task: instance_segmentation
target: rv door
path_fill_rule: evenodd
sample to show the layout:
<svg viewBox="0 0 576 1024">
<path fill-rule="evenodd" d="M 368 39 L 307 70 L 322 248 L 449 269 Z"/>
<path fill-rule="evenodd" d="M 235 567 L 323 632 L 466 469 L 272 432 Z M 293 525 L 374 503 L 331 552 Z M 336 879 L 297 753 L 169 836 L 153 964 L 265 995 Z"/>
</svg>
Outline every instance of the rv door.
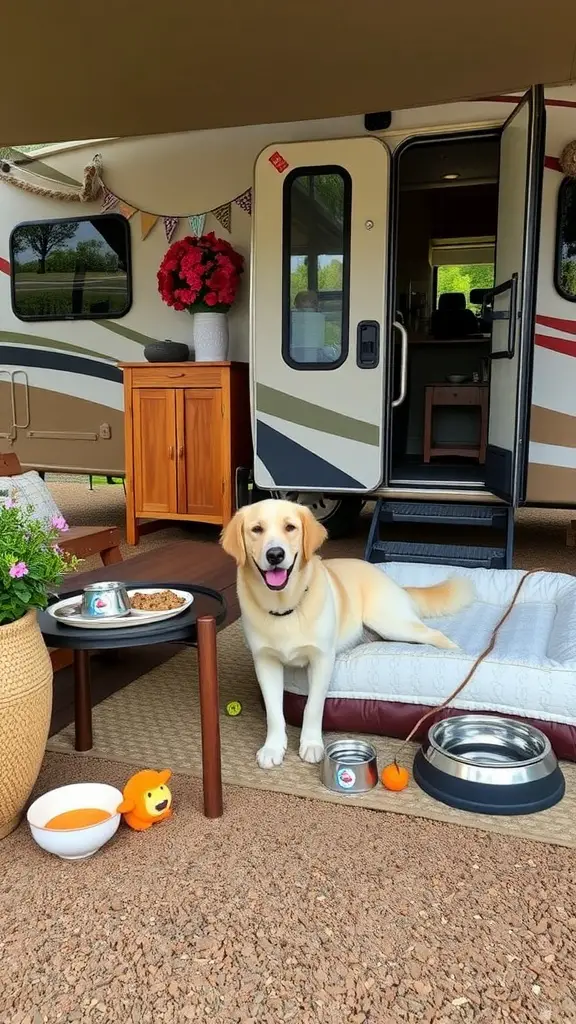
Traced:
<svg viewBox="0 0 576 1024">
<path fill-rule="evenodd" d="M 252 282 L 251 338 L 252 411 L 255 441 L 255 482 L 261 488 L 333 492 L 367 492 L 381 485 L 384 465 L 383 412 L 385 371 L 388 350 L 385 321 L 389 153 L 383 142 L 373 137 L 290 143 L 269 147 L 260 154 L 255 169 Z"/>
<path fill-rule="evenodd" d="M 487 457 L 486 462 L 486 486 L 515 507 L 524 501 L 526 486 L 528 427 L 534 330 L 542 182 L 544 161 L 545 113 L 543 88 L 537 85 L 526 93 L 504 126 L 501 138 L 498 211 L 495 263 L 495 285 L 493 297 L 490 401 Z"/>
</svg>

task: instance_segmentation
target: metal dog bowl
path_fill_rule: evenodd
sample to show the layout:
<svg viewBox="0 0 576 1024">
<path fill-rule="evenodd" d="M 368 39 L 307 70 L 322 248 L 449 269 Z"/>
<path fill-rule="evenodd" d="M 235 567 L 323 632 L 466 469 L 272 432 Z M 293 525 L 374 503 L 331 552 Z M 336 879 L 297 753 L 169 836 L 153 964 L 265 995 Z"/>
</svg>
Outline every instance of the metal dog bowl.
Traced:
<svg viewBox="0 0 576 1024">
<path fill-rule="evenodd" d="M 426 740 L 415 757 L 413 772 L 416 782 L 429 795 L 450 806 L 470 811 L 495 815 L 516 815 L 533 813 L 553 806 L 561 800 L 565 791 L 565 781 L 549 740 L 540 730 L 524 722 L 491 715 L 464 715 L 445 719 L 431 727 Z"/>
<path fill-rule="evenodd" d="M 370 791 L 378 783 L 378 775 L 376 751 L 372 745 L 364 741 L 355 739 L 339 739 L 328 744 L 325 750 L 322 772 L 322 780 L 327 789 L 336 793 L 344 793 L 355 795 Z"/>
</svg>

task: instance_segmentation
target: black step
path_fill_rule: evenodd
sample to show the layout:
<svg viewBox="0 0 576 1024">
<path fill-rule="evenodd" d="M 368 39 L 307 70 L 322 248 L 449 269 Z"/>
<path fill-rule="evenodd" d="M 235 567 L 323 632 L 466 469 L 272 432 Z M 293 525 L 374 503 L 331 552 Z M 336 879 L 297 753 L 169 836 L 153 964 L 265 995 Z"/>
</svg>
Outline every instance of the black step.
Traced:
<svg viewBox="0 0 576 1024">
<path fill-rule="evenodd" d="M 506 549 L 497 547 L 443 544 L 402 541 L 383 541 L 379 540 L 372 545 L 368 560 L 373 563 L 389 562 L 393 561 L 431 564 L 454 565 L 472 568 L 480 567 L 490 569 L 501 569 L 506 567 Z"/>
<path fill-rule="evenodd" d="M 379 518 L 381 522 L 407 522 L 418 523 L 427 522 L 432 524 L 447 525 L 478 526 L 505 529 L 507 522 L 507 508 L 501 506 L 464 504 L 456 503 L 449 504 L 424 502 L 391 502 L 382 502 Z"/>
</svg>

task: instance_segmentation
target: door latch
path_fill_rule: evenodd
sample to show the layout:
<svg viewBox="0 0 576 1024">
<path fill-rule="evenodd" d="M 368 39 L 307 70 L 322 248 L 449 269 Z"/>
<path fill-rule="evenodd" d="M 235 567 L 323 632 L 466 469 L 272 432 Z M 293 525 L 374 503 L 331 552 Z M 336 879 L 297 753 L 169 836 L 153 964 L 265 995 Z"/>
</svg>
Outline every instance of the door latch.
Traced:
<svg viewBox="0 0 576 1024">
<path fill-rule="evenodd" d="M 367 320 L 358 323 L 357 330 L 357 366 L 362 369 L 374 369 L 379 365 L 380 351 L 380 326 L 377 321 Z"/>
</svg>

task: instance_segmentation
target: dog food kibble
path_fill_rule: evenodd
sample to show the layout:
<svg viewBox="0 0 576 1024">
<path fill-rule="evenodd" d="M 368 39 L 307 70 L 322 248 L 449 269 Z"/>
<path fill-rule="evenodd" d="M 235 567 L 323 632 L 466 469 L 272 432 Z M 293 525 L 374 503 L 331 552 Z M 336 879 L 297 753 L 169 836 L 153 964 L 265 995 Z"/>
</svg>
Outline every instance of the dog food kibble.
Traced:
<svg viewBox="0 0 576 1024">
<path fill-rule="evenodd" d="M 138 592 L 132 595 L 130 602 L 132 608 L 141 611 L 166 611 L 175 609 L 180 607 L 185 603 L 185 599 L 179 596 L 170 590 L 166 590 L 153 593 L 142 593 Z"/>
<path fill-rule="evenodd" d="M 79 808 L 60 813 L 51 819 L 46 823 L 45 828 L 53 830 L 71 830 L 84 828 L 98 824 L 109 819 L 112 815 L 107 811 L 96 808 Z"/>
</svg>

